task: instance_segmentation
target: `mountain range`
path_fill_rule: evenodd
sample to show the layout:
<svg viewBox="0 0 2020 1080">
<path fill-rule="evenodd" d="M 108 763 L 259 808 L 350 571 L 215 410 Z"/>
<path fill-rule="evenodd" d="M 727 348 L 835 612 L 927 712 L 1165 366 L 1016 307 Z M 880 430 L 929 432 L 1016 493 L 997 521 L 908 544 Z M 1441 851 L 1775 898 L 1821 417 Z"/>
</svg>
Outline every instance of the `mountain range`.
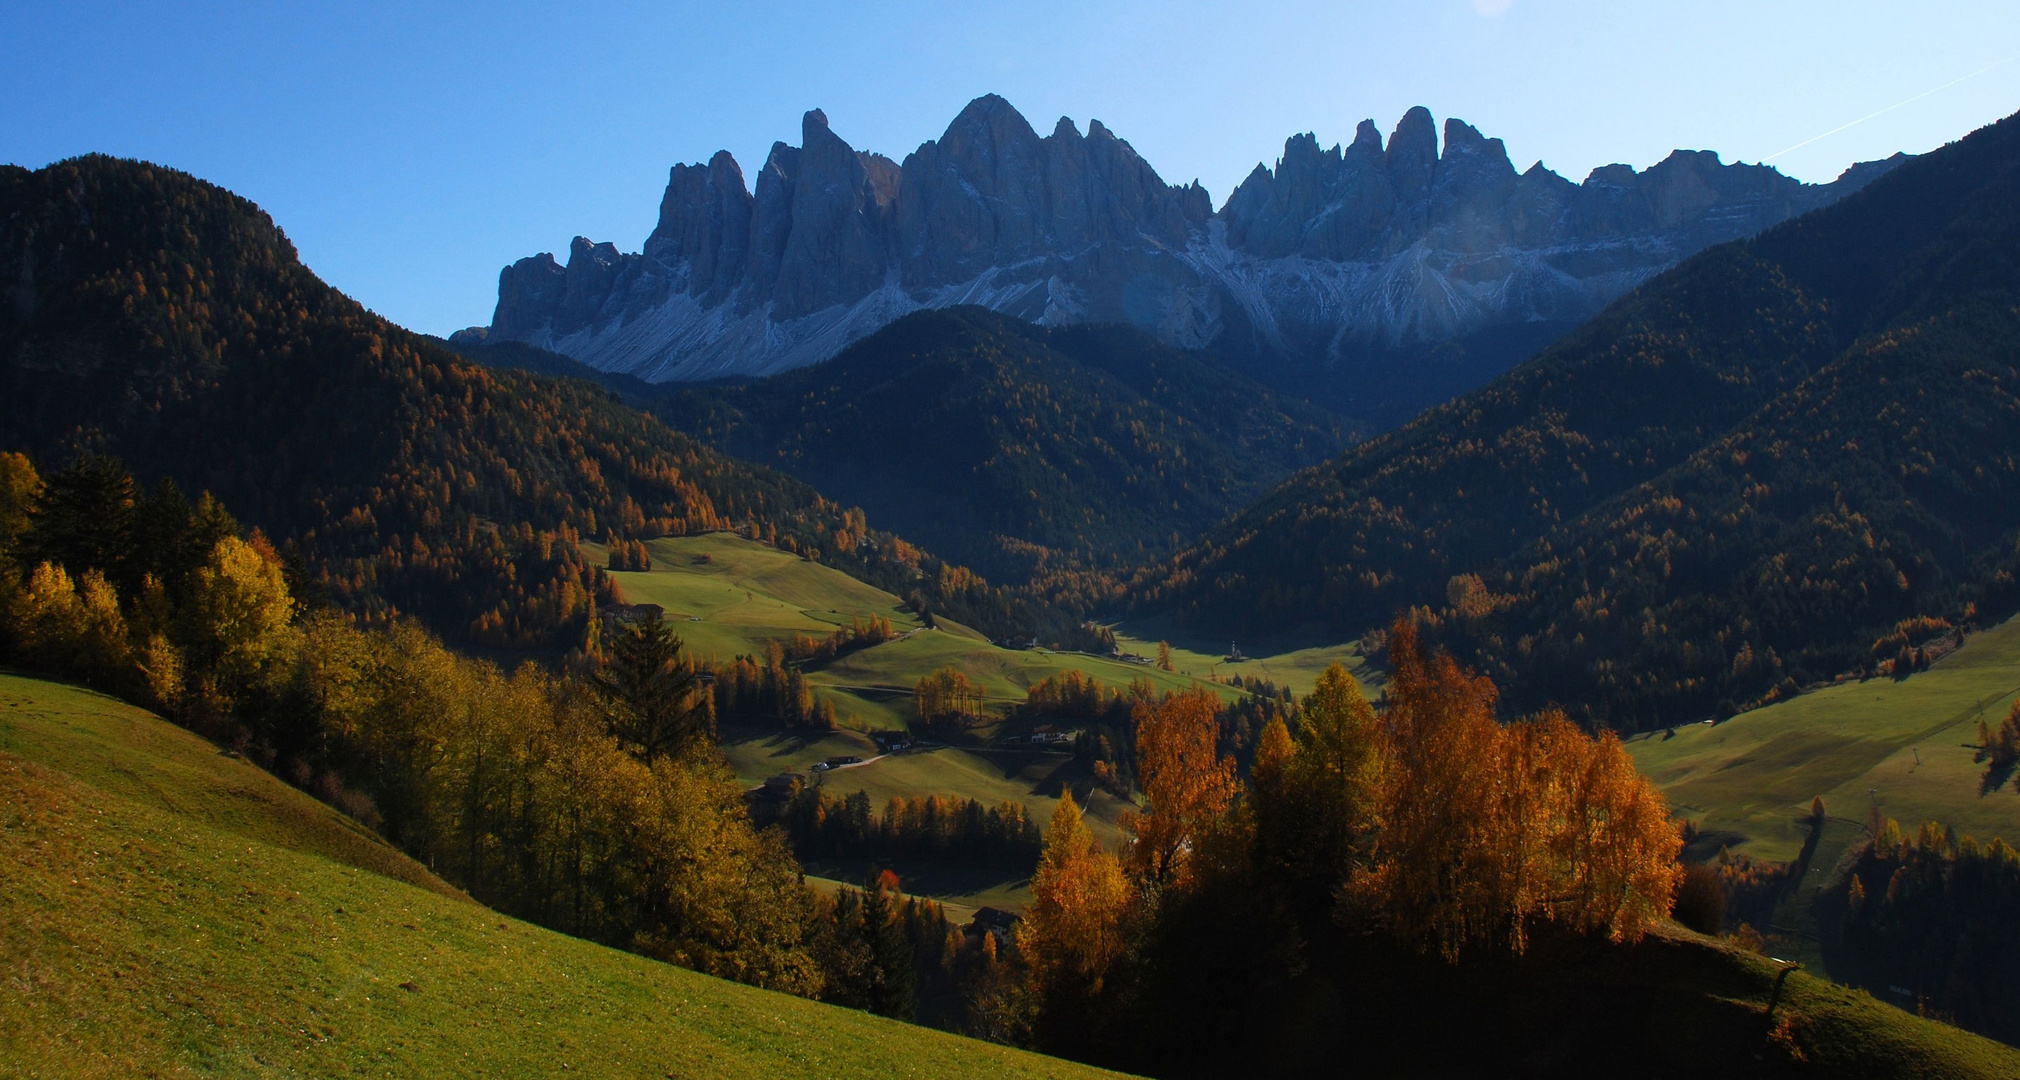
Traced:
<svg viewBox="0 0 2020 1080">
<path fill-rule="evenodd" d="M 1804 185 L 1766 166 L 1722 163 L 1715 153 L 1678 151 L 1646 171 L 1609 164 L 1576 184 L 1537 164 L 1518 174 L 1502 142 L 1450 118 L 1442 139 L 1428 110 L 1410 109 L 1386 140 L 1365 120 L 1349 145 L 1323 149 L 1312 134 L 1292 136 L 1274 170 L 1261 165 L 1215 210 L 1200 184 L 1175 186 L 1097 120 L 1083 133 L 1066 117 L 1044 138 L 1002 97 L 973 100 L 938 140 L 924 143 L 901 163 L 848 145 L 818 109 L 805 114 L 800 147 L 775 144 L 751 187 L 730 154 L 672 168 L 656 227 L 636 254 L 578 236 L 563 263 L 543 252 L 503 269 L 493 321 L 465 338 L 526 342 L 653 382 L 769 374 L 817 363 L 911 310 L 972 304 L 1049 326 L 1089 322 L 1128 322 L 1183 348 L 1212 347 L 1262 374 L 1296 379 L 1312 394 L 1386 426 L 1506 368 L 1679 259 L 1830 203 L 1887 171 L 1901 158 L 1855 166 L 1830 185 Z M 1312 389 L 1311 370 L 1331 373 Z"/>
<path fill-rule="evenodd" d="M 1261 632 L 1309 621 L 1349 635 L 1413 611 L 1441 641 L 1496 680 L 1514 712 L 1560 704 L 1585 723 L 1632 730 L 1719 717 L 1845 673 L 1892 671 L 1896 650 L 2020 608 L 2020 458 L 2020 125 L 2014 116 L 1905 164 L 1856 194 L 1748 240 L 1709 249 L 1637 289 L 1554 346 L 1494 381 L 1296 476 L 1139 582 L 1138 605 L 1214 631 Z"/>
</svg>

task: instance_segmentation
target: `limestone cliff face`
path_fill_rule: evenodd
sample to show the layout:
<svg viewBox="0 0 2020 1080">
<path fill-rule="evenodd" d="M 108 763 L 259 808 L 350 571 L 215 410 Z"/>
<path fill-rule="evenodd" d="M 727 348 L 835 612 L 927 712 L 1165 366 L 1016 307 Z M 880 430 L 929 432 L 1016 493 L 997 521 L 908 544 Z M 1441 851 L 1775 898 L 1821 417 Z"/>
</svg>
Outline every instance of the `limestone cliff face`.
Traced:
<svg viewBox="0 0 2020 1080">
<path fill-rule="evenodd" d="M 1861 164 L 1831 185 L 1805 185 L 1762 166 L 1722 164 L 1712 152 L 1679 151 L 1644 172 L 1612 164 L 1573 184 L 1539 164 L 1518 174 L 1502 143 L 1453 118 L 1440 131 L 1428 110 L 1410 109 L 1385 142 L 1372 121 L 1362 121 L 1351 144 L 1323 149 L 1312 134 L 1292 136 L 1274 170 L 1260 164 L 1215 212 L 1203 187 L 1168 185 L 1132 148 L 1095 120 L 1083 133 L 1065 117 L 1042 138 L 1008 102 L 991 94 L 969 104 L 942 135 L 897 163 L 850 147 L 817 109 L 805 115 L 800 146 L 775 145 L 751 186 L 730 154 L 671 170 L 657 225 L 637 255 L 577 237 L 564 267 L 542 253 L 503 270 L 489 340 L 522 340 L 656 381 L 767 373 L 817 362 L 910 310 L 972 302 L 1041 323 L 1124 320 L 1188 347 L 1217 343 L 1289 368 L 1351 369 L 1357 358 L 1399 355 L 1495 328 L 1567 324 L 1588 316 L 1644 279 L 1699 249 L 1750 234 L 1836 199 L 1877 176 L 1893 162 Z"/>
</svg>

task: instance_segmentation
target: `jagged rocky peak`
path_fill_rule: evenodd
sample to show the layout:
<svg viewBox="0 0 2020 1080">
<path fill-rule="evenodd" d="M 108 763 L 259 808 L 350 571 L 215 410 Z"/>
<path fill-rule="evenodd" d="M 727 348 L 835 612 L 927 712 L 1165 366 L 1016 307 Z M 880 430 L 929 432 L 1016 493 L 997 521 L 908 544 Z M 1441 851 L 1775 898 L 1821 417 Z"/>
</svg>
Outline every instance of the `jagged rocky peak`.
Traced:
<svg viewBox="0 0 2020 1080">
<path fill-rule="evenodd" d="M 1458 117 L 1444 120 L 1442 147 L 1429 110 L 1417 107 L 1403 115 L 1385 149 L 1372 120 L 1362 121 L 1346 151 L 1322 151 L 1314 134 L 1292 136 L 1274 170 L 1260 164 L 1221 208 L 1231 247 L 1265 257 L 1299 256 L 1337 261 L 1379 259 L 1427 242 L 1439 250 L 1461 253 L 1582 243 L 1635 232 L 1691 229 L 1709 215 L 1719 218 L 1704 231 L 1742 236 L 1806 208 L 1813 190 L 1764 166 L 1725 165 L 1710 151 L 1678 151 L 1642 174 L 1625 164 L 1600 167 L 1581 184 L 1570 183 L 1538 163 L 1518 176 L 1501 139 L 1488 137 Z"/>
<path fill-rule="evenodd" d="M 728 152 L 670 169 L 657 224 L 637 256 L 577 237 L 564 265 L 543 253 L 504 269 L 489 341 L 526 340 L 601 367 L 659 380 L 764 373 L 818 361 L 914 308 L 972 302 L 1041 322 L 1128 321 L 1189 347 L 1239 333 L 1243 353 L 1335 369 L 1371 348 L 1411 348 L 1498 326 L 1579 320 L 1670 263 L 1713 243 L 1747 235 L 1862 186 L 1892 163 L 1855 167 L 1834 185 L 1803 185 L 1763 166 L 1725 165 L 1711 152 L 1679 151 L 1645 171 L 1610 164 L 1574 184 L 1538 163 L 1518 175 L 1502 142 L 1453 117 L 1440 124 L 1421 106 L 1405 112 L 1386 141 L 1372 119 L 1359 122 L 1350 143 L 1325 146 L 1313 132 L 1291 136 L 1274 168 L 1260 163 L 1215 213 L 1204 187 L 1173 185 L 1097 119 L 1081 128 L 1064 116 L 1042 137 L 1009 102 L 992 93 L 969 102 L 943 132 L 898 161 L 851 146 L 818 108 L 803 115 L 799 146 L 777 143 L 751 178 Z"/>
<path fill-rule="evenodd" d="M 644 244 L 643 253 L 657 262 L 688 267 L 688 288 L 698 296 L 718 301 L 742 281 L 749 258 L 753 200 L 740 166 L 728 151 L 718 151 L 706 165 L 679 164 L 672 167 L 655 229 Z"/>
<path fill-rule="evenodd" d="M 830 129 L 825 114 L 817 108 L 805 114 L 794 176 L 786 179 L 790 194 L 768 202 L 760 191 L 758 215 L 784 213 L 781 219 L 760 221 L 759 232 L 780 242 L 776 269 L 760 276 L 753 284 L 768 291 L 780 315 L 791 318 L 859 299 L 883 282 L 888 247 L 889 209 L 894 199 L 894 171 L 869 161 Z"/>
<path fill-rule="evenodd" d="M 1105 242 L 1144 241 L 1183 248 L 1193 227 L 1207 219 L 1211 206 L 1185 189 L 1172 189 L 1126 144 L 1095 119 L 1083 137 L 1070 119 L 1062 116 L 1050 136 L 1041 139 L 1019 112 L 993 93 L 968 104 L 939 139 L 922 145 L 904 162 L 900 213 L 904 282 L 916 286 L 960 281 L 989 268 L 1074 251 Z"/>
<path fill-rule="evenodd" d="M 775 144 L 750 189 L 733 156 L 720 151 L 706 164 L 677 164 L 670 171 L 657 225 L 643 246 L 644 263 L 634 266 L 602 246 L 560 268 L 550 257 L 522 260 L 504 273 L 494 328 L 501 339 L 541 336 L 556 344 L 596 322 L 635 318 L 654 303 L 685 296 L 705 309 L 728 304 L 739 317 L 757 310 L 773 322 L 796 320 L 895 289 L 907 295 L 963 282 L 1002 266 L 1063 257 L 1111 242 L 1182 250 L 1213 212 L 1203 187 L 1169 187 L 1129 145 L 1095 120 L 1084 135 L 1065 117 L 1042 139 L 1011 104 L 993 93 L 970 102 L 937 140 L 925 143 L 900 163 L 851 147 L 818 108 L 804 114 L 800 145 Z"/>
</svg>

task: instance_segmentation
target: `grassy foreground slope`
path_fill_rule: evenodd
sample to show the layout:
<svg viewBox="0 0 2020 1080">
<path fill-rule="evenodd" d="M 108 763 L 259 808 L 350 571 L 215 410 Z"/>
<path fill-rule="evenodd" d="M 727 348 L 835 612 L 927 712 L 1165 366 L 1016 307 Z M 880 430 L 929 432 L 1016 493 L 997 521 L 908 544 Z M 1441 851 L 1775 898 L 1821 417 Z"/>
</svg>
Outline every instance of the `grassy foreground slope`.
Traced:
<svg viewBox="0 0 2020 1080">
<path fill-rule="evenodd" d="M 455 893 L 307 797 L 158 718 L 83 690 L 6 674 L 0 678 L 0 971 L 0 1074 L 29 1077 L 590 1075 L 604 1077 L 866 1076 L 1093 1076 L 1096 1070 L 709 978 L 508 920 Z"/>
<path fill-rule="evenodd" d="M 1808 814 L 1812 798 L 1822 796 L 1832 817 L 1864 820 L 1873 805 L 1908 826 L 1932 819 L 1981 839 L 2020 840 L 2020 794 L 2010 782 L 1985 790 L 1986 765 L 1974 763 L 1977 722 L 1982 716 L 1995 726 L 2020 691 L 2020 618 L 1985 631 L 1906 680 L 1875 678 L 1827 687 L 1711 725 L 1700 724 L 1633 738 L 1627 745 L 1638 766 L 1661 786 L 1678 812 L 1699 821 L 1705 829 L 1739 834 L 1734 846 L 1764 859 L 1794 859 L 1810 831 L 1799 819 Z"/>
</svg>

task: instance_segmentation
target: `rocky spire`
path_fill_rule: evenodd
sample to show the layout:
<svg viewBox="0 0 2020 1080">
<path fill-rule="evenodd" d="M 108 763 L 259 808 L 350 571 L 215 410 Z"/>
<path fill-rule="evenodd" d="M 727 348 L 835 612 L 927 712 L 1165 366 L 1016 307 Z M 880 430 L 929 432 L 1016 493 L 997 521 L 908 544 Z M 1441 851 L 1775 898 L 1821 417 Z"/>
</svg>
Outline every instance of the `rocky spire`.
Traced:
<svg viewBox="0 0 2020 1080">
<path fill-rule="evenodd" d="M 1397 220 L 1391 236 L 1401 245 L 1391 244 L 1390 251 L 1409 246 L 1405 239 L 1421 235 L 1428 221 L 1428 201 L 1430 177 L 1435 168 L 1437 152 L 1435 126 L 1429 111 L 1419 105 L 1407 111 L 1392 134 L 1384 155 L 1384 170 L 1390 185 Z"/>
<path fill-rule="evenodd" d="M 596 243 L 578 235 L 572 240 L 561 303 L 555 319 L 556 329 L 563 334 L 585 327 L 594 322 L 624 267 L 626 259 L 611 242 Z"/>
<path fill-rule="evenodd" d="M 746 187 L 741 169 L 728 151 L 718 151 L 706 165 L 677 165 L 672 168 L 661 204 L 658 224 L 642 249 L 647 256 L 664 263 L 688 265 L 688 291 L 710 300 L 719 300 L 741 282 L 749 261 L 753 199 Z"/>
<path fill-rule="evenodd" d="M 790 318 L 859 299 L 880 284 L 884 276 L 888 203 L 878 198 L 871 170 L 856 151 L 831 131 L 823 111 L 815 109 L 805 113 L 789 212 L 789 225 L 772 294 L 776 317 Z"/>
<path fill-rule="evenodd" d="M 782 142 L 775 142 L 756 180 L 749 247 L 749 269 L 745 276 L 749 289 L 744 298 L 745 307 L 770 299 L 778 279 L 793 225 L 794 195 L 801 151 Z"/>
<path fill-rule="evenodd" d="M 1445 122 L 1445 146 L 1433 180 L 1430 200 L 1429 229 L 1440 234 L 1438 242 L 1454 251 L 1472 253 L 1493 250 L 1512 241 L 1507 205 L 1515 189 L 1516 175 L 1500 139 L 1485 139 L 1477 129 L 1455 117 Z"/>
</svg>

